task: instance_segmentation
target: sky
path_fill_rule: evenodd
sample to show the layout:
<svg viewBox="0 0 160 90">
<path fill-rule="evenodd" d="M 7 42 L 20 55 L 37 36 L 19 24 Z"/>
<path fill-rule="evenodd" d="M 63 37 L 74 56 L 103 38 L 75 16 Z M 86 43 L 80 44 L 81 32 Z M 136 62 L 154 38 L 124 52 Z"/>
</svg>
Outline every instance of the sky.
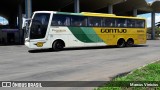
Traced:
<svg viewBox="0 0 160 90">
<path fill-rule="evenodd" d="M 151 14 L 144 14 L 142 15 L 138 15 L 138 17 L 142 17 L 146 18 L 147 23 L 147 27 L 151 27 Z M 160 14 L 158 13 L 156 13 L 155 18 L 155 22 L 160 22 Z"/>
<path fill-rule="evenodd" d="M 138 17 L 142 17 L 146 18 L 147 22 L 147 27 L 151 27 L 151 14 L 150 13 L 148 14 L 138 15 Z M 9 23 L 8 22 L 7 20 L 1 17 L 0 18 L 0 23 L 5 24 Z M 155 19 L 156 17 L 155 21 L 156 19 L 156 22 L 159 22 L 160 20 L 160 14 L 156 13 Z M 149 3 L 151 3 L 155 0 L 145 0 Z"/>
</svg>

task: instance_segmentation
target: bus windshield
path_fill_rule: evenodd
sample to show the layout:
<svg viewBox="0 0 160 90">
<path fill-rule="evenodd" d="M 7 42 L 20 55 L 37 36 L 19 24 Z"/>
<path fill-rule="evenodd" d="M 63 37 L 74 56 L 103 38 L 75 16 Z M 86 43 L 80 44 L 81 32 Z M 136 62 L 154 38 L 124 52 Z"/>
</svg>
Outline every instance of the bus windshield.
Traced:
<svg viewBox="0 0 160 90">
<path fill-rule="evenodd" d="M 41 39 L 45 37 L 48 26 L 50 15 L 49 13 L 36 13 L 33 18 L 32 21 L 30 31 L 30 39 Z"/>
</svg>

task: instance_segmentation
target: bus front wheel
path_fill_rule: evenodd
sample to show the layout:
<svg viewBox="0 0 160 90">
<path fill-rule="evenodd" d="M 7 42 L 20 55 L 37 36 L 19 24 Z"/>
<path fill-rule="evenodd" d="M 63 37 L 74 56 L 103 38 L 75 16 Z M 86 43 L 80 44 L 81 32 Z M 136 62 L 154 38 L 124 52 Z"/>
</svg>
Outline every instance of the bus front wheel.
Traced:
<svg viewBox="0 0 160 90">
<path fill-rule="evenodd" d="M 64 42 L 59 40 L 55 41 L 52 45 L 52 49 L 56 51 L 59 51 L 63 49 L 64 47 Z"/>
</svg>

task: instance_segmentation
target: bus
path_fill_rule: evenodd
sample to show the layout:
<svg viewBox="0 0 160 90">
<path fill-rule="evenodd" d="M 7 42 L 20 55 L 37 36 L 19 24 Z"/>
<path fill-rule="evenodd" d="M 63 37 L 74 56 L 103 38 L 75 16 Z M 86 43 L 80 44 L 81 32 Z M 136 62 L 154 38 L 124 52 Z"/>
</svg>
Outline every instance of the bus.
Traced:
<svg viewBox="0 0 160 90">
<path fill-rule="evenodd" d="M 54 50 L 62 50 L 63 48 L 72 47 L 81 47 L 100 46 L 115 45 L 118 47 L 123 47 L 128 46 L 130 47 L 136 44 L 145 44 L 146 42 L 146 21 L 144 18 L 127 16 L 117 16 L 113 14 L 95 13 L 88 12 L 74 13 L 63 12 L 49 11 L 35 11 L 33 14 L 26 34 L 25 43 L 26 46 L 32 49 L 43 49 L 50 48 Z"/>
</svg>

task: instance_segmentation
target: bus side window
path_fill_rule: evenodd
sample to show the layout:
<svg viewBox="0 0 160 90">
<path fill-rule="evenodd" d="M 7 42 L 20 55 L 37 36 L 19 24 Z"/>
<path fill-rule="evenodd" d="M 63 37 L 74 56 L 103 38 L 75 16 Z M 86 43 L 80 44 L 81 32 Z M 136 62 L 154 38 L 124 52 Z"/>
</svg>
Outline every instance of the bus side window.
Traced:
<svg viewBox="0 0 160 90">
<path fill-rule="evenodd" d="M 97 17 L 88 17 L 88 26 L 98 27 L 101 26 L 101 18 Z"/>
<path fill-rule="evenodd" d="M 82 16 L 72 16 L 71 19 L 71 26 L 87 26 L 87 18 Z"/>
<path fill-rule="evenodd" d="M 102 18 L 101 23 L 102 23 L 101 26 L 104 27 L 106 26 L 105 19 L 106 18 Z"/>
<path fill-rule="evenodd" d="M 68 15 L 56 14 L 54 14 L 52 20 L 51 25 L 54 26 L 69 26 L 70 24 L 70 20 Z"/>
<path fill-rule="evenodd" d="M 115 19 L 111 18 L 105 18 L 105 27 L 114 27 L 115 25 Z"/>
<path fill-rule="evenodd" d="M 136 24 L 135 20 L 131 19 L 128 19 L 127 22 L 127 27 L 130 28 L 135 28 L 135 24 Z"/>
<path fill-rule="evenodd" d="M 58 21 L 53 21 L 52 20 L 51 25 L 54 26 L 58 25 Z"/>
<path fill-rule="evenodd" d="M 136 20 L 136 27 L 139 28 L 144 28 L 145 26 L 145 21 L 143 20 Z"/>
<path fill-rule="evenodd" d="M 53 26 L 57 26 L 61 23 L 59 21 L 60 19 L 60 15 L 54 14 L 52 20 L 51 25 Z"/>
<path fill-rule="evenodd" d="M 65 25 L 68 26 L 70 26 L 70 18 L 71 17 L 67 16 L 65 21 Z"/>
<path fill-rule="evenodd" d="M 126 21 L 126 19 L 117 19 L 117 27 L 126 27 L 127 26 Z"/>
<path fill-rule="evenodd" d="M 82 26 L 87 26 L 87 18 L 86 18 L 82 20 Z"/>
</svg>

